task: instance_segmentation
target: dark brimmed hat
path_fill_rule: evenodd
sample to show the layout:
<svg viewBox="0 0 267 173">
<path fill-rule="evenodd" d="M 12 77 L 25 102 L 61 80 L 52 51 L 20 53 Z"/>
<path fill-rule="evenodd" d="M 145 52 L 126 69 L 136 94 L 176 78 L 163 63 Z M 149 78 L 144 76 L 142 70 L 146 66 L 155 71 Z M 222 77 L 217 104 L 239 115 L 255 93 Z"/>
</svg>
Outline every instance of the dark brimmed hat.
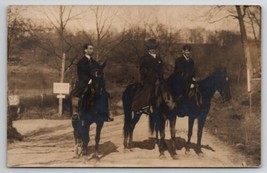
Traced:
<svg viewBox="0 0 267 173">
<path fill-rule="evenodd" d="M 146 44 L 147 49 L 157 49 L 159 46 L 156 40 L 157 39 L 152 38 L 148 40 Z"/>
</svg>

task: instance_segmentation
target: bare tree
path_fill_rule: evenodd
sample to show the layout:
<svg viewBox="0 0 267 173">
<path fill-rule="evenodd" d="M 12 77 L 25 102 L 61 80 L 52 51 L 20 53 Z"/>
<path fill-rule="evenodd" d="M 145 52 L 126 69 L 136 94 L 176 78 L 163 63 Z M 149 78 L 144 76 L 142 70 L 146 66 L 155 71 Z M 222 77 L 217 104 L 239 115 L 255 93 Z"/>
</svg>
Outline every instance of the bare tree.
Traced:
<svg viewBox="0 0 267 173">
<path fill-rule="evenodd" d="M 248 81 L 248 89 L 250 92 L 250 80 L 252 76 L 253 68 L 250 51 L 249 49 L 248 38 L 248 31 L 249 27 L 247 26 L 251 25 L 252 31 L 253 32 L 255 37 L 256 33 L 254 25 L 258 25 L 259 31 L 258 30 L 259 35 L 261 33 L 260 26 L 260 10 L 259 6 L 241 6 L 237 5 L 235 6 L 213 6 L 204 16 L 205 19 L 209 21 L 210 24 L 214 23 L 227 19 L 237 19 L 239 23 L 240 32 L 242 45 L 244 54 L 244 59 L 246 64 Z M 223 15 L 218 16 L 219 13 L 222 13 Z M 256 8 L 257 10 L 254 9 Z"/>
<path fill-rule="evenodd" d="M 248 8 L 247 7 L 247 12 L 250 23 L 253 33 L 255 43 L 257 47 L 257 55 L 258 53 L 257 60 L 257 66 L 259 69 L 255 71 L 256 68 L 253 69 L 253 73 L 254 72 L 259 75 L 261 75 L 261 8 L 258 6 L 252 6 Z"/>
<path fill-rule="evenodd" d="M 118 12 L 118 8 L 116 9 L 112 9 L 115 7 L 96 6 L 94 7 L 92 7 L 91 10 L 92 11 L 95 18 L 96 36 L 96 59 L 99 60 L 101 56 L 102 57 L 109 52 L 112 46 L 103 44 L 103 43 L 106 38 L 110 38 L 111 36 L 112 25 L 115 18 Z"/>
<path fill-rule="evenodd" d="M 30 19 L 26 19 L 21 16 L 21 13 L 22 9 L 18 9 L 18 8 L 14 6 L 10 6 L 8 9 L 8 38 L 7 42 L 8 54 L 9 57 L 12 53 L 14 53 L 15 48 L 15 44 L 24 40 L 33 32 L 33 27 L 31 23 Z"/>
<path fill-rule="evenodd" d="M 237 17 L 239 22 L 241 35 L 241 39 L 243 48 L 244 54 L 246 61 L 247 73 L 248 89 L 249 93 L 251 90 L 250 81 L 252 76 L 253 68 L 250 52 L 249 48 L 247 35 L 246 30 L 245 24 L 244 21 L 244 16 L 245 18 L 247 11 L 245 10 L 249 7 L 248 6 L 244 6 L 242 7 L 238 5 L 236 5 L 236 10 L 238 15 Z"/>
<path fill-rule="evenodd" d="M 50 7 L 46 8 L 46 9 L 41 11 L 41 15 L 44 15 L 47 20 L 52 27 L 51 29 L 55 31 L 54 34 L 57 38 L 57 40 L 52 39 L 48 36 L 44 34 L 40 35 L 35 35 L 39 41 L 38 47 L 48 52 L 48 53 L 56 58 L 55 61 L 56 67 L 60 72 L 60 82 L 63 82 L 64 80 L 65 75 L 68 69 L 74 64 L 74 62 L 78 55 L 74 54 L 72 57 L 68 56 L 68 53 L 73 50 L 76 50 L 76 47 L 81 45 L 78 43 L 72 42 L 72 41 L 68 34 L 69 32 L 67 28 L 67 25 L 72 21 L 81 19 L 81 15 L 82 15 L 84 11 L 82 11 L 74 13 L 74 7 L 72 6 L 64 6 L 60 5 L 62 6 Z M 64 57 L 66 57 L 68 61 L 68 64 L 66 69 L 65 67 L 65 61 Z M 51 32 L 50 30 L 50 34 L 52 34 Z"/>
</svg>

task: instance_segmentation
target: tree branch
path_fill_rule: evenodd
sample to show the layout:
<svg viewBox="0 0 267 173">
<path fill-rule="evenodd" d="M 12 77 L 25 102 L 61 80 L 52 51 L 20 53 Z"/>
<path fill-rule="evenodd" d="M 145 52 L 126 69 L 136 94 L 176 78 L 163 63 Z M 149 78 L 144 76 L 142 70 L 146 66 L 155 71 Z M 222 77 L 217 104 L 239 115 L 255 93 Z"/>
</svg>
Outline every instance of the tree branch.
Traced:
<svg viewBox="0 0 267 173">
<path fill-rule="evenodd" d="M 227 18 L 231 17 L 235 19 L 239 18 L 238 17 L 234 15 L 229 15 L 222 17 L 218 19 L 212 21 L 208 21 L 208 23 L 212 24 L 220 21 Z"/>
</svg>

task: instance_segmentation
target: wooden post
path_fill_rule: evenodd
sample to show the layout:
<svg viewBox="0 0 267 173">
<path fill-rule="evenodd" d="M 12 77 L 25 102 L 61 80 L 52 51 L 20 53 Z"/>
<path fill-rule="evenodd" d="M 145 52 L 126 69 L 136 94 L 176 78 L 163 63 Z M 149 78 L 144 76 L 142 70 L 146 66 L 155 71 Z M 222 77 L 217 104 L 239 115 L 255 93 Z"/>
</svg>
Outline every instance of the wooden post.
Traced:
<svg viewBox="0 0 267 173">
<path fill-rule="evenodd" d="M 65 65 L 65 53 L 63 53 L 62 61 L 61 74 L 60 83 L 63 83 L 64 79 L 64 75 Z M 63 113 L 62 109 L 63 103 L 63 98 L 59 98 L 59 116 L 62 116 L 62 111 Z"/>
<path fill-rule="evenodd" d="M 65 95 L 61 94 L 57 95 L 57 98 L 59 98 L 59 104 L 60 102 L 59 107 L 59 115 L 61 116 L 63 112 L 62 109 L 63 105 L 62 107 L 63 103 L 62 105 L 63 101 L 64 97 L 65 99 Z"/>
<path fill-rule="evenodd" d="M 251 91 L 251 73 L 249 68 L 247 68 L 247 90 L 249 94 Z"/>
</svg>

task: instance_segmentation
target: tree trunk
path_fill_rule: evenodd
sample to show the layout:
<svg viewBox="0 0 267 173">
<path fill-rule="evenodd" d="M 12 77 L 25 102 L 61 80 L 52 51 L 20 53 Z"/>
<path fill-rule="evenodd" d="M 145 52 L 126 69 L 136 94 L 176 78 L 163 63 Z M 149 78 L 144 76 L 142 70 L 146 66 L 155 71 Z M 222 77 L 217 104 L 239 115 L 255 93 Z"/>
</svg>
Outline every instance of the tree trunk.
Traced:
<svg viewBox="0 0 267 173">
<path fill-rule="evenodd" d="M 250 81 L 252 74 L 252 70 L 253 72 L 251 57 L 250 53 L 249 46 L 247 38 L 245 26 L 244 22 L 244 18 L 243 20 L 245 14 L 242 14 L 241 9 L 242 8 L 238 5 L 236 5 L 236 8 L 238 16 L 239 26 L 240 24 L 241 40 L 243 49 L 246 62 L 247 74 L 247 80 L 248 92 L 252 91 L 251 90 Z"/>
</svg>

